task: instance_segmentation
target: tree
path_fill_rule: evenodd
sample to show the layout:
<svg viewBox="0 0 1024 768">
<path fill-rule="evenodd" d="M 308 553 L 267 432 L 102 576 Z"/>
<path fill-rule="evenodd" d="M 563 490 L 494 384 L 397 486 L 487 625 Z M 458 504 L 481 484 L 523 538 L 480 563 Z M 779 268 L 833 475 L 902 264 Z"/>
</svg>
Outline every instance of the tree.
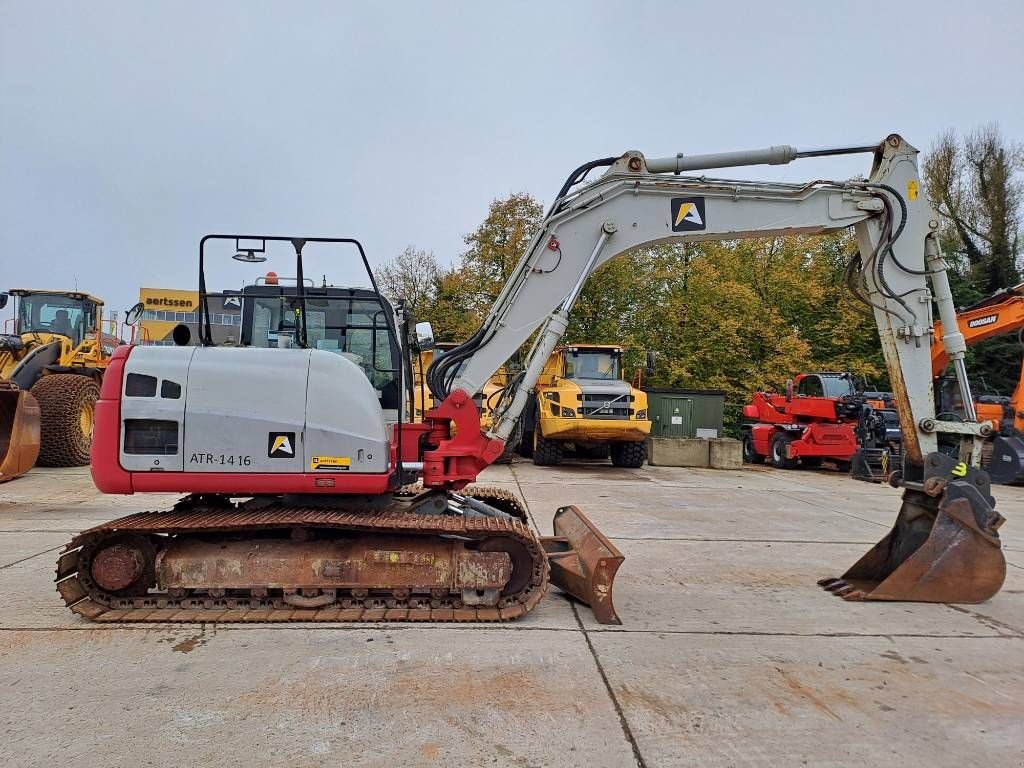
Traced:
<svg viewBox="0 0 1024 768">
<path fill-rule="evenodd" d="M 428 305 L 433 301 L 442 272 L 442 268 L 433 252 L 415 248 L 410 244 L 400 253 L 378 270 L 376 275 L 381 291 L 393 302 L 403 298 L 418 318 Z"/>
<path fill-rule="evenodd" d="M 475 231 L 464 238 L 468 248 L 461 256 L 462 273 L 466 280 L 465 288 L 471 295 L 473 309 L 481 321 L 487 314 L 540 225 L 543 213 L 542 204 L 526 192 L 495 200 L 490 204 L 487 217 Z"/>
<path fill-rule="evenodd" d="M 952 130 L 942 134 L 934 144 L 924 164 L 924 175 L 928 194 L 946 223 L 941 235 L 941 241 L 951 263 L 950 277 L 955 299 L 960 306 L 968 305 L 998 290 L 1020 283 L 1020 236 L 1024 190 L 1021 174 L 1024 169 L 1024 146 L 1006 141 L 997 126 L 990 124 L 975 131 L 960 141 Z M 1020 370 L 1021 350 L 1014 337 L 1001 337 L 978 345 L 968 351 L 968 364 L 973 375 L 980 376 L 995 392 L 1010 393 L 1016 384 L 1014 372 Z"/>
<path fill-rule="evenodd" d="M 432 300 L 417 315 L 418 320 L 432 323 L 435 339 L 442 342 L 464 341 L 479 327 L 480 319 L 473 310 L 471 296 L 466 289 L 466 284 L 473 281 L 464 269 L 451 268 L 440 272 L 435 281 Z"/>
<path fill-rule="evenodd" d="M 1020 282 L 1019 243 L 1024 186 L 1019 175 L 1024 169 L 1024 145 L 1007 142 L 993 123 L 973 132 L 960 142 L 952 130 L 939 136 L 924 164 L 924 174 L 928 193 L 940 214 L 946 218 L 955 231 L 963 254 L 971 265 L 974 283 L 985 295 Z"/>
</svg>

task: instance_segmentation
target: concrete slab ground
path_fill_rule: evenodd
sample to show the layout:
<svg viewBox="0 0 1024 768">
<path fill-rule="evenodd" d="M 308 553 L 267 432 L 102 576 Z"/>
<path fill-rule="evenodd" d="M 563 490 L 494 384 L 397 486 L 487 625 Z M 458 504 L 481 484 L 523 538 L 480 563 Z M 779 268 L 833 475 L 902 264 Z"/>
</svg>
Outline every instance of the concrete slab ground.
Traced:
<svg viewBox="0 0 1024 768">
<path fill-rule="evenodd" d="M 889 529 L 900 504 L 896 490 L 850 480 L 833 472 L 789 472 L 758 468 L 724 471 L 659 467 L 624 470 L 593 462 L 548 469 L 520 463 L 488 469 L 482 481 L 520 494 L 540 532 L 548 534 L 555 507 L 575 502 L 613 539 L 627 557 L 616 584 L 616 604 L 625 624 L 605 627 L 553 589 L 533 614 L 512 625 L 93 625 L 69 613 L 53 589 L 53 569 L 58 550 L 76 531 L 117 516 L 171 505 L 175 497 L 104 497 L 95 492 L 86 469 L 36 471 L 0 487 L 0 765 L 279 766 L 355 765 L 666 766 L 902 765 L 1019 766 L 1024 763 L 1024 488 L 996 488 L 1008 564 L 1006 587 L 983 606 L 847 603 L 817 589 L 815 579 L 840 573 Z"/>
</svg>

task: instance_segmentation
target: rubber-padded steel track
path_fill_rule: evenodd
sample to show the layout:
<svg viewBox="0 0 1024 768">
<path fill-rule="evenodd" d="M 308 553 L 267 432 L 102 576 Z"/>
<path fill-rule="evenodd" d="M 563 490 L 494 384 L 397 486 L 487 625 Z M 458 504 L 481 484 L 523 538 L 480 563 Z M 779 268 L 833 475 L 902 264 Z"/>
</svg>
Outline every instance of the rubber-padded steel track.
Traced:
<svg viewBox="0 0 1024 768">
<path fill-rule="evenodd" d="M 60 556 L 57 567 L 57 589 L 70 609 L 83 617 L 100 622 L 133 622 L 426 621 L 502 621 L 522 617 L 540 601 L 548 585 L 548 562 L 537 536 L 519 520 L 481 517 L 418 514 L 390 509 L 324 509 L 275 505 L 257 508 L 201 506 L 164 512 L 138 513 L 86 530 L 73 539 Z M 312 609 L 295 608 L 278 597 L 259 597 L 234 594 L 217 599 L 200 593 L 177 599 L 152 590 L 140 596 L 110 594 L 99 588 L 90 576 L 91 557 L 106 541 L 122 535 L 163 536 L 237 534 L 296 528 L 321 529 L 419 537 L 457 537 L 476 541 L 498 537 L 514 540 L 530 554 L 532 573 L 518 593 L 501 597 L 496 607 L 465 606 L 453 595 L 440 599 L 420 596 L 376 595 L 365 600 L 348 596 L 329 606 Z"/>
</svg>

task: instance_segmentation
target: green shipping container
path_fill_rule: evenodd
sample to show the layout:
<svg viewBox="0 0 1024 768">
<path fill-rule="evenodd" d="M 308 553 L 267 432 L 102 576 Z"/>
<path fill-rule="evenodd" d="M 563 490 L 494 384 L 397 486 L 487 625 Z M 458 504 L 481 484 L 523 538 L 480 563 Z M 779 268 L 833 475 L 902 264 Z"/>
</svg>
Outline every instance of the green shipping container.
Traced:
<svg viewBox="0 0 1024 768">
<path fill-rule="evenodd" d="M 652 422 L 651 437 L 666 438 L 722 437 L 725 392 L 720 390 L 707 390 L 653 387 L 647 389 L 649 414 Z"/>
</svg>

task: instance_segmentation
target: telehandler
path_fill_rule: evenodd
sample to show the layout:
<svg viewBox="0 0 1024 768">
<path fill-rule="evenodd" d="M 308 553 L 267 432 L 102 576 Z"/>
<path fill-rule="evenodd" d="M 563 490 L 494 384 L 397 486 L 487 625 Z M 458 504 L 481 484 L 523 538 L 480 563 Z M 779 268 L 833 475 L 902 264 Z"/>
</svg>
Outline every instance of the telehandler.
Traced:
<svg viewBox="0 0 1024 768">
<path fill-rule="evenodd" d="M 822 587 L 849 600 L 985 601 L 1000 589 L 1006 574 L 997 528 L 1003 523 L 979 463 L 981 441 L 990 429 L 975 418 L 960 333 L 943 337 L 969 412 L 963 422 L 937 420 L 931 393 L 930 345 L 933 301 L 947 328 L 956 328 L 955 311 L 937 235 L 940 219 L 920 191 L 916 149 L 895 133 L 878 142 L 819 150 L 777 146 L 761 150 L 648 158 L 634 151 L 585 163 L 570 174 L 482 326 L 469 339 L 433 362 L 426 377 L 436 404 L 418 424 L 387 407 L 355 362 L 309 345 L 303 307 L 298 349 L 217 348 L 201 327 L 198 347 L 120 347 L 111 359 L 97 407 L 91 474 L 103 493 L 185 492 L 171 511 L 139 513 L 90 528 L 74 537 L 57 560 L 57 589 L 73 612 L 96 621 L 496 621 L 520 618 L 537 606 L 550 582 L 591 606 L 599 622 L 618 622 L 611 593 L 622 556 L 577 507 L 566 505 L 555 511 L 553 536 L 537 536 L 519 509 L 506 510 L 459 493 L 501 454 L 589 275 L 612 257 L 651 244 L 855 230 L 860 251 L 846 269 L 851 290 L 873 309 L 904 434 L 902 471 L 896 479 L 904 500 L 892 530 L 841 577 L 822 579 Z M 867 152 L 874 160 L 869 179 L 798 184 L 715 179 L 706 169 L 789 162 L 797 158 Z M 472 397 L 511 355 L 533 336 L 524 367 L 495 406 L 492 428 L 484 432 Z M 381 313 L 399 396 L 409 397 L 400 360 L 404 341 L 393 317 Z M 266 238 L 263 243 L 291 243 L 301 286 L 303 248 L 324 238 Z M 200 244 L 199 295 L 205 294 L 204 264 L 212 243 L 236 240 L 233 236 L 207 236 Z M 937 452 L 940 434 L 961 439 L 957 458 Z M 409 496 L 401 490 L 419 478 L 422 489 Z M 591 182 L 584 178 L 597 167 L 607 170 Z"/>
</svg>

